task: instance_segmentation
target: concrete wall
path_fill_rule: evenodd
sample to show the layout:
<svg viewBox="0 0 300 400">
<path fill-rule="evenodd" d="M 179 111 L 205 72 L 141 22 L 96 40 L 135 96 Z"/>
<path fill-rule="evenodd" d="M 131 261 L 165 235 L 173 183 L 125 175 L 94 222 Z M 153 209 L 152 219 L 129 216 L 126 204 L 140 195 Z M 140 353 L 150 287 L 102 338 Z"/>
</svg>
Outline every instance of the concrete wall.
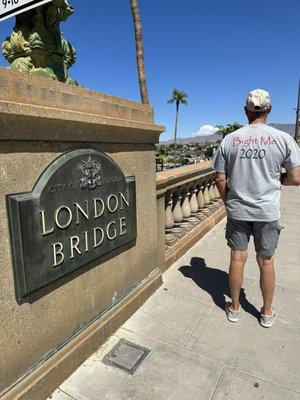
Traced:
<svg viewBox="0 0 300 400">
<path fill-rule="evenodd" d="M 0 399 L 43 399 L 116 329 L 129 315 L 133 313 L 161 282 L 161 275 L 158 270 L 164 261 L 162 252 L 157 252 L 157 223 L 154 145 L 164 127 L 153 125 L 153 112 L 150 107 L 79 88 L 7 70 L 0 69 L 0 218 L 1 224 L 0 247 L 1 266 L 0 271 Z M 40 174 L 54 158 L 66 151 L 80 147 L 91 148 L 104 152 L 116 161 L 126 176 L 135 175 L 137 187 L 137 241 L 135 246 L 96 266 L 84 273 L 74 274 L 52 286 L 31 304 L 18 304 L 15 299 L 9 236 L 5 200 L 5 194 L 29 191 Z"/>
</svg>

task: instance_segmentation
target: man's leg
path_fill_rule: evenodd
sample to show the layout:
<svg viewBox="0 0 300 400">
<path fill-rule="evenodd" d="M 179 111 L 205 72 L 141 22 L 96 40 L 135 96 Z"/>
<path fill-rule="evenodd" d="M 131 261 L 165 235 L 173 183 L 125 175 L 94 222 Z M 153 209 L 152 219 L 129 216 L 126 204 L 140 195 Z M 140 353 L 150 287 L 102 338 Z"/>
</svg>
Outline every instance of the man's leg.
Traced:
<svg viewBox="0 0 300 400">
<path fill-rule="evenodd" d="M 233 311 L 238 311 L 240 306 L 239 300 L 241 287 L 243 282 L 243 276 L 244 268 L 248 255 L 247 251 L 249 239 L 252 231 L 252 226 L 250 222 L 244 221 L 235 220 L 228 218 L 226 228 L 226 237 L 228 246 L 231 248 L 231 255 L 229 271 L 229 282 L 231 297 L 232 301 L 230 307 Z"/>
<path fill-rule="evenodd" d="M 247 258 L 247 251 L 231 250 L 231 257 L 229 271 L 229 282 L 232 302 L 230 307 L 237 312 L 240 306 L 239 299 L 241 287 L 243 282 L 243 278 L 244 268 Z"/>
<path fill-rule="evenodd" d="M 272 304 L 274 294 L 275 286 L 274 254 L 278 244 L 280 233 L 282 227 L 279 223 L 279 221 L 273 221 L 271 222 L 257 222 L 254 226 L 254 239 L 257 256 L 257 261 L 260 268 L 260 284 L 263 300 L 262 315 L 269 316 L 273 315 Z"/>
<path fill-rule="evenodd" d="M 263 300 L 262 314 L 267 315 L 272 315 L 272 304 L 275 287 L 275 278 L 274 261 L 274 257 L 266 257 L 261 255 L 257 252 L 257 261 L 260 268 L 260 286 L 262 294 Z"/>
</svg>

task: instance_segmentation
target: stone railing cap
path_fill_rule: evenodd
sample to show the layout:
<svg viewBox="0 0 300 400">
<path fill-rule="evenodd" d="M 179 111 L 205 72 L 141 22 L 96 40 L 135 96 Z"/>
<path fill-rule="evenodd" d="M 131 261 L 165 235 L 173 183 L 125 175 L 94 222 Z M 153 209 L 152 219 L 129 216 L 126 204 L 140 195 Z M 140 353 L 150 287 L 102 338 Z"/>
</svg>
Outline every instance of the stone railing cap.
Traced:
<svg viewBox="0 0 300 400">
<path fill-rule="evenodd" d="M 214 171 L 211 165 L 211 161 L 206 161 L 206 162 L 195 164 L 189 165 L 182 167 L 159 172 L 156 175 L 156 179 L 157 195 L 158 197 L 164 194 L 166 191 L 185 184 L 190 182 L 196 179 L 212 174 Z"/>
</svg>

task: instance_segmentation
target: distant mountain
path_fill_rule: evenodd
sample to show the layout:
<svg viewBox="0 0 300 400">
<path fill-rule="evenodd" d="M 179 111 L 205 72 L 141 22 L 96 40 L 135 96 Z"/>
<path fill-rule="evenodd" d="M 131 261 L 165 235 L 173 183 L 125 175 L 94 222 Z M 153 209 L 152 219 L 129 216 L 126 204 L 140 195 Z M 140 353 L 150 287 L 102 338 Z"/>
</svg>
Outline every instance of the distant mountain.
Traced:
<svg viewBox="0 0 300 400">
<path fill-rule="evenodd" d="M 196 143 L 211 142 L 215 142 L 223 139 L 222 133 L 216 132 L 215 134 L 203 136 L 196 136 L 185 138 L 178 138 L 178 144 L 189 144 Z M 270 123 L 269 125 L 275 128 L 283 131 L 289 134 L 293 137 L 294 137 L 295 133 L 295 124 L 288 124 Z M 172 139 L 167 141 L 162 141 L 158 144 L 167 145 L 173 144 L 174 140 Z"/>
<path fill-rule="evenodd" d="M 295 124 L 284 124 L 274 123 L 270 123 L 269 125 L 275 128 L 285 132 L 289 134 L 293 137 L 295 136 Z"/>
<path fill-rule="evenodd" d="M 223 137 L 222 134 L 221 134 L 217 132 L 217 133 L 210 135 L 200 136 L 196 136 L 185 138 L 178 138 L 178 144 L 188 144 L 206 142 L 215 142 L 219 140 L 222 140 Z M 160 142 L 160 144 L 167 145 L 173 144 L 174 142 L 174 140 L 172 138 L 171 140 L 165 141 Z"/>
</svg>

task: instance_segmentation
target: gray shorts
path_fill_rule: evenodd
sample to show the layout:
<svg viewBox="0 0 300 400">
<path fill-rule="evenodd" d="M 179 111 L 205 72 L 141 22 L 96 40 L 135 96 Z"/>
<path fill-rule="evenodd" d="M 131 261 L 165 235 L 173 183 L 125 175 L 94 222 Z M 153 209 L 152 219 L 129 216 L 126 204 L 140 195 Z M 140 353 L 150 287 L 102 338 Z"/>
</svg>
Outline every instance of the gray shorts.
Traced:
<svg viewBox="0 0 300 400">
<path fill-rule="evenodd" d="M 253 236 L 255 248 L 256 252 L 265 257 L 272 257 L 274 254 L 278 244 L 280 232 L 283 227 L 279 223 L 279 221 L 266 222 L 256 221 L 248 221 L 234 220 L 228 218 L 226 228 L 226 237 L 228 246 L 233 250 L 246 251 L 248 247 L 248 243 L 251 235 Z"/>
</svg>

